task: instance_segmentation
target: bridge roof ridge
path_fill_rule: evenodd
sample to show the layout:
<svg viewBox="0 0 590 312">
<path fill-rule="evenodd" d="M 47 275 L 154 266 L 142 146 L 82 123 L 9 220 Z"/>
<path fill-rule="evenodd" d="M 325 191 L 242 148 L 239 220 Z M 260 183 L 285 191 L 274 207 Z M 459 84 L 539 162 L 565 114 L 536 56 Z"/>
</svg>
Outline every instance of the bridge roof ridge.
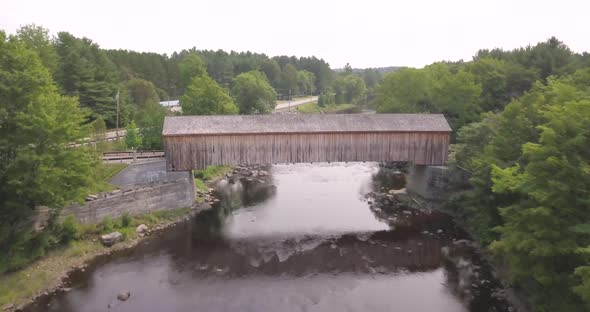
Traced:
<svg viewBox="0 0 590 312">
<path fill-rule="evenodd" d="M 239 134 L 314 133 L 378 132 L 452 132 L 443 114 L 281 114 L 273 115 L 217 115 L 195 116 L 169 116 L 165 118 L 163 136 L 206 135 Z"/>
</svg>

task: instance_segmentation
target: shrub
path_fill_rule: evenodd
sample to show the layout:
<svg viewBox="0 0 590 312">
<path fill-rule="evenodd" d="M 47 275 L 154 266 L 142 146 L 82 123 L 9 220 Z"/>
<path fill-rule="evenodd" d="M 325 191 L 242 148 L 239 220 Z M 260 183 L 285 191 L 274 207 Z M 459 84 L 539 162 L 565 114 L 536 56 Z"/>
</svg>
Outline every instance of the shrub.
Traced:
<svg viewBox="0 0 590 312">
<path fill-rule="evenodd" d="M 107 216 L 105 216 L 101 224 L 102 230 L 101 232 L 106 233 L 108 233 L 113 232 L 114 228 L 114 223 L 111 217 Z"/>
<path fill-rule="evenodd" d="M 71 214 L 70 216 L 67 216 L 61 224 L 60 229 L 58 234 L 60 242 L 65 243 L 78 239 L 80 235 L 80 227 L 77 221 Z"/>
<path fill-rule="evenodd" d="M 121 220 L 121 226 L 123 227 L 127 227 L 131 225 L 132 219 L 129 213 L 130 212 L 126 212 L 122 215 Z"/>
</svg>

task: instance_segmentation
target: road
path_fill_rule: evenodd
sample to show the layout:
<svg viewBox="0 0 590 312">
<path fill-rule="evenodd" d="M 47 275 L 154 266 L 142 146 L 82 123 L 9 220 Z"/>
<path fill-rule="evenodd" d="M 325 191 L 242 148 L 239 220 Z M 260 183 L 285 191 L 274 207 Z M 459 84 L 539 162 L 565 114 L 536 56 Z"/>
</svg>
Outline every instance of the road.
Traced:
<svg viewBox="0 0 590 312">
<path fill-rule="evenodd" d="M 313 97 L 307 98 L 300 100 L 289 101 L 278 103 L 275 108 L 275 111 L 278 111 L 288 109 L 288 108 L 297 106 L 313 102 L 316 102 L 318 99 L 317 95 Z"/>
</svg>

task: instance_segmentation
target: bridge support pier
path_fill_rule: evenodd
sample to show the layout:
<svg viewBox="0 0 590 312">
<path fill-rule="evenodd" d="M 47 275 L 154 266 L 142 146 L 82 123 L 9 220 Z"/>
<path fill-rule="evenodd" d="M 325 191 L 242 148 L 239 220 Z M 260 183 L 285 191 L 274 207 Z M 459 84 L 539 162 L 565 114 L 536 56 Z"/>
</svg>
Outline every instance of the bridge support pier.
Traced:
<svg viewBox="0 0 590 312">
<path fill-rule="evenodd" d="M 411 164 L 406 186 L 406 189 L 409 193 L 419 195 L 419 196 L 428 200 L 443 200 L 447 198 L 448 194 L 448 166 L 439 166 L 419 165 Z"/>
</svg>

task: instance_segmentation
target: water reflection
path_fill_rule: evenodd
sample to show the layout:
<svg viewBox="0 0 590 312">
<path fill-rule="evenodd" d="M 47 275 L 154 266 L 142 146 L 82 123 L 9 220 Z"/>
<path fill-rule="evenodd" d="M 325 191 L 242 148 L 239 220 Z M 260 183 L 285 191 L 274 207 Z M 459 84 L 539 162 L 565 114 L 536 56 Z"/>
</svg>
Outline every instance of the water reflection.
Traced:
<svg viewBox="0 0 590 312">
<path fill-rule="evenodd" d="M 507 311 L 507 303 L 491 295 L 498 285 L 472 248 L 465 247 L 465 233 L 445 214 L 412 212 L 404 215 L 404 222 L 393 223 L 385 217 L 377 218 L 363 194 L 378 188 L 394 189 L 400 186 L 399 173 L 371 164 L 310 164 L 274 166 L 256 174 L 245 173 L 237 179 L 223 181 L 216 187 L 222 202 L 194 219 L 171 229 L 164 235 L 150 240 L 134 249 L 100 259 L 85 272 L 78 272 L 71 279 L 73 290 L 40 303 L 31 311 L 104 311 L 108 306 L 115 311 L 227 311 L 441 311 Z M 116 301 L 116 293 L 127 289 L 133 294 L 127 302 Z"/>
</svg>

